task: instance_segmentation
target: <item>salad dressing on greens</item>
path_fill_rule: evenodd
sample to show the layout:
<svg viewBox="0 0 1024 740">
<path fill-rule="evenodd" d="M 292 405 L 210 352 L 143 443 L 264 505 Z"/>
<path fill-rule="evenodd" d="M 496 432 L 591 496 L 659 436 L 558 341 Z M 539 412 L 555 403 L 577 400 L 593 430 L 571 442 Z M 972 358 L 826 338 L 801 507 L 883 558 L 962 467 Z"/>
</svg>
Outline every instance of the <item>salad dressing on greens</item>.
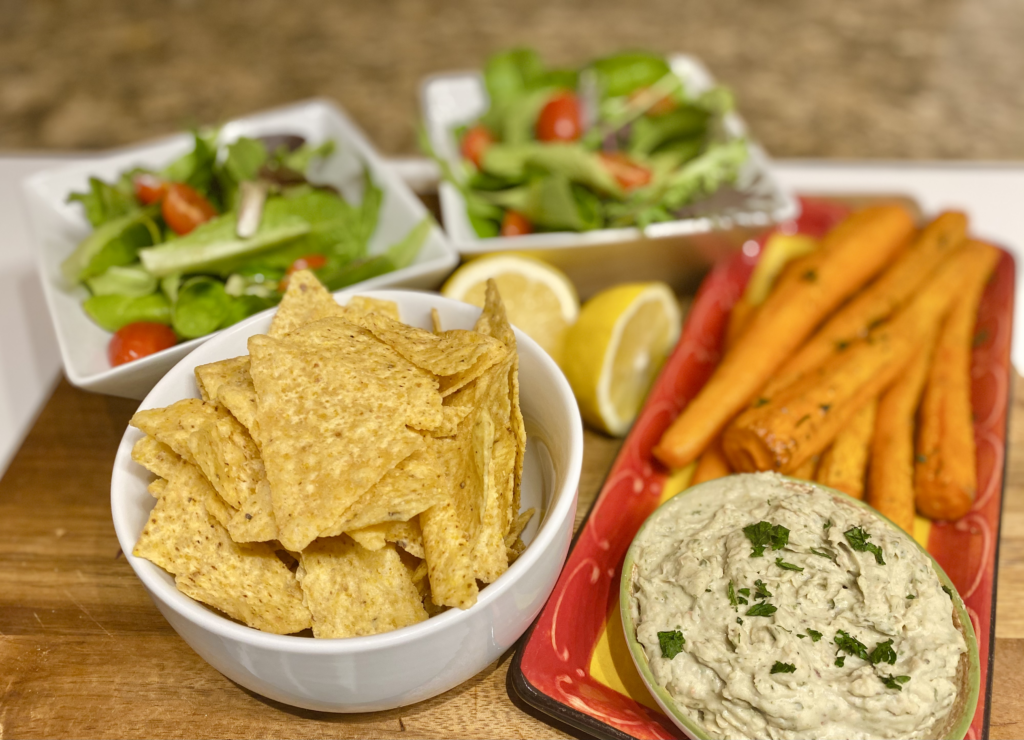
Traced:
<svg viewBox="0 0 1024 740">
<path fill-rule="evenodd" d="M 932 736 L 945 725 L 958 693 L 957 670 L 967 644 L 952 620 L 952 596 L 939 581 L 930 561 L 909 539 L 869 512 L 818 488 L 768 473 L 734 476 L 704 484 L 661 517 L 649 523 L 639 537 L 633 585 L 634 620 L 655 679 L 713 737 L 834 738 L 915 738 Z"/>
</svg>

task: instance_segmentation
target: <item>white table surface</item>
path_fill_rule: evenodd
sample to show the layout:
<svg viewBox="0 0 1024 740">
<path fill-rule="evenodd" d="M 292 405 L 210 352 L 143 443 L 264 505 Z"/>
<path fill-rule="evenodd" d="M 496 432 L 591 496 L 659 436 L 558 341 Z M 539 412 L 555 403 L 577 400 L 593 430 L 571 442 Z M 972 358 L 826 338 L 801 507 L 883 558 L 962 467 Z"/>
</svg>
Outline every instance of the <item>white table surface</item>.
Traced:
<svg viewBox="0 0 1024 740">
<path fill-rule="evenodd" d="M 32 240 L 23 211 L 20 181 L 34 172 L 66 162 L 70 157 L 28 156 L 0 156 L 0 477 L 4 471 L 59 377 L 61 362 L 35 266 Z M 927 214 L 954 207 L 970 214 L 972 235 L 995 242 L 1011 250 L 1017 259 L 1018 282 L 1024 257 L 1024 163 L 1011 165 L 970 163 L 846 162 L 803 160 L 776 161 L 775 172 L 784 186 L 808 194 L 890 193 L 907 195 L 917 200 Z M 416 191 L 427 191 L 436 185 L 437 172 L 432 163 L 421 159 L 394 160 L 394 166 Z M 1016 302 L 1012 359 L 1017 368 L 1024 367 L 1024 301 Z"/>
</svg>

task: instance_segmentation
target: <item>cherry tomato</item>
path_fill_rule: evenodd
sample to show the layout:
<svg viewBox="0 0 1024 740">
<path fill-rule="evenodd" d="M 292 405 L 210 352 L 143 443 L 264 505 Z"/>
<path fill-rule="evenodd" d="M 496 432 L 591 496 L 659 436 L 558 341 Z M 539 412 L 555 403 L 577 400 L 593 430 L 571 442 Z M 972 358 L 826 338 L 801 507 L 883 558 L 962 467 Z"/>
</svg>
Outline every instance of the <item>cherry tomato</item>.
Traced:
<svg viewBox="0 0 1024 740">
<path fill-rule="evenodd" d="M 582 132 L 580 108 L 579 103 L 575 95 L 571 93 L 561 93 L 551 99 L 541 111 L 536 126 L 536 136 L 539 141 L 573 141 L 579 139 Z"/>
<path fill-rule="evenodd" d="M 670 94 L 660 98 L 646 110 L 646 114 L 655 117 L 666 114 L 672 111 L 676 108 L 676 103 Z M 635 91 L 629 95 L 629 101 L 632 103 L 637 101 L 641 96 L 645 97 L 650 94 L 649 88 L 642 88 Z"/>
<path fill-rule="evenodd" d="M 477 125 L 467 131 L 464 136 L 461 143 L 461 152 L 463 157 L 469 160 L 478 168 L 480 168 L 484 153 L 489 146 L 494 143 L 494 138 L 487 128 L 481 125 Z"/>
<path fill-rule="evenodd" d="M 512 210 L 507 210 L 503 217 L 501 227 L 501 236 L 517 236 L 533 233 L 532 224 L 521 214 Z"/>
<path fill-rule="evenodd" d="M 151 174 L 140 174 L 133 178 L 134 193 L 137 199 L 144 205 L 151 205 L 162 200 L 166 193 L 168 184 L 156 176 Z"/>
<path fill-rule="evenodd" d="M 327 259 L 323 254 L 310 254 L 295 260 L 292 264 L 286 271 L 286 275 L 290 275 L 301 270 L 316 270 L 326 265 Z"/>
<path fill-rule="evenodd" d="M 640 187 L 649 183 L 651 178 L 651 172 L 645 167 L 637 163 L 623 153 L 600 153 L 600 157 L 605 167 L 615 178 L 620 185 L 627 191 Z"/>
<path fill-rule="evenodd" d="M 215 217 L 217 213 L 213 206 L 199 193 L 188 185 L 181 183 L 173 183 L 167 186 L 167 191 L 162 204 L 162 215 L 168 226 L 176 233 L 180 235 L 187 234 L 198 226 Z"/>
<path fill-rule="evenodd" d="M 171 328 L 162 324 L 150 322 L 136 322 L 124 326 L 115 333 L 108 346 L 108 358 L 112 366 L 117 366 L 155 353 L 174 346 L 177 342 L 177 337 Z"/>
</svg>

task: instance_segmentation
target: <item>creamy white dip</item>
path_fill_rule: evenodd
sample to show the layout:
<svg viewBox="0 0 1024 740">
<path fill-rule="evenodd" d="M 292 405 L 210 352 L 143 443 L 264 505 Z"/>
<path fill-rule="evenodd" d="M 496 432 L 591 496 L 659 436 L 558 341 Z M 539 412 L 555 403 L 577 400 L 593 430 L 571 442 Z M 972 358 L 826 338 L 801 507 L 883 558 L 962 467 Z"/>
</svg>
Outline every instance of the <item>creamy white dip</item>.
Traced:
<svg viewBox="0 0 1024 740">
<path fill-rule="evenodd" d="M 952 619 L 952 603 L 927 558 L 910 539 L 864 509 L 817 488 L 765 473 L 730 477 L 709 483 L 660 510 L 638 539 L 631 606 L 639 640 L 648 655 L 654 677 L 710 736 L 727 738 L 915 738 L 931 736 L 944 725 L 958 693 L 957 666 L 967 645 Z M 773 551 L 770 540 L 759 558 L 743 528 L 763 522 L 789 529 L 787 544 Z M 871 551 L 855 551 L 845 533 L 857 529 L 868 535 L 867 544 L 881 548 L 882 566 Z M 857 656 L 857 644 L 842 652 L 835 641 L 840 630 L 863 645 L 869 659 Z M 671 659 L 661 651 L 664 641 L 670 654 L 680 644 L 676 632 L 686 641 Z M 750 616 L 747 611 L 768 612 L 770 616 Z M 883 643 L 890 640 L 895 662 Z"/>
</svg>

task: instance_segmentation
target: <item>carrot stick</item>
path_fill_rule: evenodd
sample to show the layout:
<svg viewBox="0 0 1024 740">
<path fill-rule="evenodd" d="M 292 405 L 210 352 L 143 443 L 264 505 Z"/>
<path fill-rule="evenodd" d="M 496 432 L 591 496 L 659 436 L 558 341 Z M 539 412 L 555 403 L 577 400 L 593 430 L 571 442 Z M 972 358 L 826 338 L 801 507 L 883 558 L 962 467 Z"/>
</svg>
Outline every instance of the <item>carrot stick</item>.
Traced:
<svg viewBox="0 0 1024 740">
<path fill-rule="evenodd" d="M 815 481 L 821 457 L 820 455 L 814 455 L 808 459 L 795 470 L 791 473 L 792 477 L 808 481 Z"/>
<path fill-rule="evenodd" d="M 824 318 L 883 268 L 913 232 L 913 221 L 907 210 L 899 206 L 879 206 L 861 211 L 849 217 L 826 236 L 818 251 L 809 256 L 811 267 L 785 289 L 771 294 L 735 346 L 726 356 L 706 385 L 673 423 L 655 448 L 654 454 L 669 467 L 681 468 L 695 459 L 768 380 L 773 372 L 786 360 Z"/>
<path fill-rule="evenodd" d="M 859 409 L 888 386 L 909 362 L 922 338 L 937 330 L 970 274 L 988 265 L 984 245 L 969 245 L 955 252 L 910 303 L 874 331 L 770 399 L 759 398 L 731 424 L 723 436 L 723 447 L 733 469 L 743 472 L 772 469 L 787 473 L 794 471 L 810 457 L 823 451 L 850 422 Z"/>
<path fill-rule="evenodd" d="M 936 331 L 922 342 L 906 369 L 880 398 L 872 443 L 868 493 L 868 503 L 907 532 L 913 534 L 915 514 L 914 473 L 914 433 L 915 415 L 927 377 L 933 354 Z"/>
<path fill-rule="evenodd" d="M 968 512 L 973 503 L 977 486 L 975 450 L 970 389 L 970 366 L 974 332 L 979 304 L 987 280 L 1001 255 L 995 247 L 978 242 L 969 242 L 970 247 L 982 250 L 984 256 L 968 276 L 939 335 L 921 406 L 915 473 L 916 502 L 918 510 L 925 516 L 935 519 L 957 519 Z"/>
<path fill-rule="evenodd" d="M 871 399 L 854 416 L 850 424 L 839 432 L 832 444 L 824 454 L 816 476 L 817 482 L 843 492 L 857 499 L 863 499 L 869 452 L 874 432 L 877 399 Z"/>
<path fill-rule="evenodd" d="M 726 338 L 726 349 L 731 348 L 753 318 L 757 310 L 765 301 L 772 290 L 794 266 L 819 246 L 819 241 L 807 235 L 775 233 L 767 241 L 741 297 L 731 310 Z"/>
<path fill-rule="evenodd" d="M 790 384 L 809 370 L 820 365 L 840 347 L 868 334 L 871 327 L 886 319 L 910 299 L 944 259 L 964 241 L 968 219 L 960 212 L 945 212 L 931 222 L 881 276 L 835 315 L 791 358 L 780 369 L 763 393 L 768 396 Z"/>
<path fill-rule="evenodd" d="M 706 481 L 720 478 L 730 475 L 732 471 L 723 453 L 720 439 L 716 439 L 699 457 L 690 485 L 695 485 Z"/>
</svg>

